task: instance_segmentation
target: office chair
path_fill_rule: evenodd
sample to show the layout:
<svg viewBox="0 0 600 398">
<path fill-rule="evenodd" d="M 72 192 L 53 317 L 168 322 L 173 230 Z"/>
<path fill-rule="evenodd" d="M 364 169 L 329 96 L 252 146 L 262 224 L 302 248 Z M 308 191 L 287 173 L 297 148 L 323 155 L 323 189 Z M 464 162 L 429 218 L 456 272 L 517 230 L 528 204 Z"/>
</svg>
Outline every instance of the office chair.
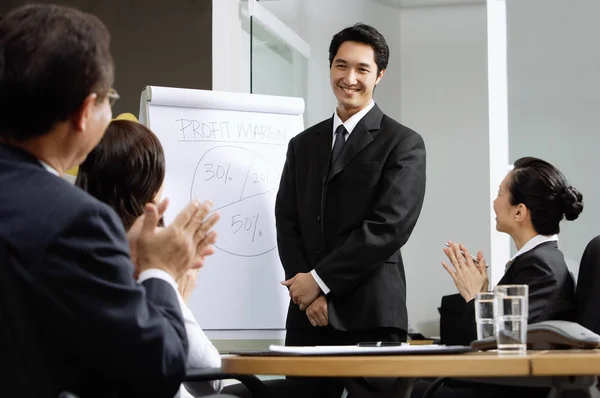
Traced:
<svg viewBox="0 0 600 398">
<path fill-rule="evenodd" d="M 580 264 L 576 290 L 577 310 L 577 323 L 594 332 L 600 335 L 600 307 L 598 304 L 600 301 L 600 236 L 597 236 L 589 242 L 584 251 Z"/>
<path fill-rule="evenodd" d="M 253 398 L 277 398 L 272 396 L 268 390 L 267 386 L 257 377 L 253 375 L 245 375 L 231 374 L 222 372 L 220 368 L 206 368 L 202 369 L 188 369 L 184 380 L 184 384 L 190 382 L 207 382 L 217 380 L 233 379 L 239 381 L 247 387 L 252 394 Z"/>
<path fill-rule="evenodd" d="M 246 387 L 246 392 L 237 385 L 227 386 L 221 393 L 237 396 L 257 398 L 303 398 L 310 395 L 303 385 L 294 380 L 284 379 L 275 379 L 262 381 L 253 375 L 247 375 L 224 373 L 218 368 L 210 369 L 194 369 L 188 370 L 184 380 L 184 384 L 190 393 L 194 394 L 194 388 L 188 382 L 204 382 L 216 380 L 233 379 L 240 381 L 242 385 Z"/>
<path fill-rule="evenodd" d="M 460 293 L 444 296 L 442 296 L 441 305 L 438 309 L 440 316 L 440 343 L 446 345 L 469 345 L 471 341 L 476 340 L 475 327 L 474 312 L 468 311 L 464 311 L 468 305 Z"/>
<path fill-rule="evenodd" d="M 238 398 L 238 397 L 228 394 L 213 394 L 208 396 L 202 397 L 205 398 Z"/>
</svg>

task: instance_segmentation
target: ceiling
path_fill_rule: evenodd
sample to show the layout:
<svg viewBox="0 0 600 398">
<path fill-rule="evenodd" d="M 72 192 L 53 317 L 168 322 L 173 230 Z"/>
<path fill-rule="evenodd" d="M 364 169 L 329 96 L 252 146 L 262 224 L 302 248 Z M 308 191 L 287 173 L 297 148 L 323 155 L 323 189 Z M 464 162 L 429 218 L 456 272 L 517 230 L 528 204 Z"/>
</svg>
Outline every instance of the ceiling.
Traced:
<svg viewBox="0 0 600 398">
<path fill-rule="evenodd" d="M 387 5 L 391 6 L 395 8 L 413 8 L 422 7 L 445 6 L 459 5 L 478 4 L 485 4 L 487 0 L 370 0 L 378 3 Z M 284 0 L 257 0 L 262 2 L 273 1 L 286 1 Z"/>
<path fill-rule="evenodd" d="M 378 3 L 385 4 L 397 8 L 410 8 L 421 7 L 444 6 L 460 5 L 473 4 L 485 4 L 487 0 L 371 0 Z"/>
</svg>

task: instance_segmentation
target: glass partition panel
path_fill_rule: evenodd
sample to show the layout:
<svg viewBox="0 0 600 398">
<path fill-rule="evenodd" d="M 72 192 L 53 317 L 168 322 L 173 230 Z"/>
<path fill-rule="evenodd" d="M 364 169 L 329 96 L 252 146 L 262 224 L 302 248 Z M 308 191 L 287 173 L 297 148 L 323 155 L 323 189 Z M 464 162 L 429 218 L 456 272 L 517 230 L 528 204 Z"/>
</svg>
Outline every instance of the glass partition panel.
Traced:
<svg viewBox="0 0 600 398">
<path fill-rule="evenodd" d="M 307 59 L 295 49 L 268 31 L 256 18 L 252 18 L 251 53 L 251 83 L 252 93 L 300 97 L 304 98 L 306 93 L 306 81 Z"/>
<path fill-rule="evenodd" d="M 293 31 L 265 9 L 261 8 L 261 15 L 269 21 L 269 27 L 255 16 L 251 16 L 250 54 L 251 60 L 250 65 L 251 93 L 294 97 L 307 98 L 307 79 L 308 57 L 292 45 L 290 40 L 285 40 L 281 37 L 288 37 L 292 36 L 295 41 L 302 41 Z M 260 5 L 256 5 L 254 9 L 258 11 Z M 276 28 L 282 32 L 275 33 Z"/>
</svg>

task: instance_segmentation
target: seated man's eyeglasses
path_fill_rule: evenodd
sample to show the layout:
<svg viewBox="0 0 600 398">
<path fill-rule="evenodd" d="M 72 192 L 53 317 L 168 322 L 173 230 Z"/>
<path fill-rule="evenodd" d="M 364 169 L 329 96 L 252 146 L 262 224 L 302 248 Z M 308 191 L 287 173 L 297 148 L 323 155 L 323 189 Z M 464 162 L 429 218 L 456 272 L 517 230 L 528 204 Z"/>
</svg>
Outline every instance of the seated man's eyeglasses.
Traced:
<svg viewBox="0 0 600 398">
<path fill-rule="evenodd" d="M 107 95 L 111 108 L 114 104 L 120 97 L 116 90 L 114 88 L 110 88 L 107 94 Z"/>
</svg>

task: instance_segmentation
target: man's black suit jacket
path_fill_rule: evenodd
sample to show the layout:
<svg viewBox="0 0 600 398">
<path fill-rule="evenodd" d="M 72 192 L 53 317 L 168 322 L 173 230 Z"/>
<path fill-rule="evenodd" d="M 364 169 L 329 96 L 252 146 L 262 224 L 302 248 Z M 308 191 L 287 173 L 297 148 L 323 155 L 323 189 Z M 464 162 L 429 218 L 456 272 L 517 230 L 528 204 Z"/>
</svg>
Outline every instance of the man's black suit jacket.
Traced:
<svg viewBox="0 0 600 398">
<path fill-rule="evenodd" d="M 4 394 L 9 387 L 24 388 L 13 396 L 57 397 L 59 391 L 68 390 L 82 397 L 142 396 L 171 397 L 176 393 L 185 373 L 187 338 L 176 294 L 166 281 L 151 279 L 139 286 L 133 278 L 133 268 L 123 224 L 112 209 L 47 170 L 33 156 L 12 147 L 0 144 L 0 241 L 5 249 L 0 262 L 3 275 L 14 275 L 15 283 L 2 291 L 0 308 L 10 322 L 0 325 L 2 336 L 12 336 L 9 342 L 5 337 L 0 343 L 15 352 L 16 363 L 2 363 L 2 369 L 10 374 L 2 374 L 0 388 Z M 18 330 L 21 318 L 29 321 L 27 330 Z M 22 317 L 12 316 L 17 308 Z M 0 362 L 9 361 L 6 355 Z M 28 384 L 26 389 L 18 381 Z"/>
<path fill-rule="evenodd" d="M 574 281 L 566 265 L 563 254 L 558 248 L 557 242 L 553 241 L 543 243 L 516 258 L 497 285 L 525 284 L 529 286 L 528 308 L 529 306 L 528 320 L 529 324 L 550 320 L 561 320 L 574 321 L 577 313 Z M 470 300 L 467 304 L 460 294 L 444 297 L 442 308 L 442 342 L 446 344 L 468 344 L 477 338 L 474 304 L 474 300 Z"/>
<path fill-rule="evenodd" d="M 290 141 L 276 202 L 276 220 L 279 253 L 287 278 L 314 269 L 331 291 L 328 295 L 329 324 L 337 330 L 354 331 L 390 327 L 407 330 L 406 283 L 400 248 L 407 242 L 420 214 L 425 192 L 425 145 L 420 135 L 388 117 L 375 105 L 357 125 L 348 138 L 336 162 L 330 165 L 333 134 L 333 117 L 303 131 Z M 286 328 L 308 329 L 312 327 L 304 311 L 290 301 Z"/>
</svg>

